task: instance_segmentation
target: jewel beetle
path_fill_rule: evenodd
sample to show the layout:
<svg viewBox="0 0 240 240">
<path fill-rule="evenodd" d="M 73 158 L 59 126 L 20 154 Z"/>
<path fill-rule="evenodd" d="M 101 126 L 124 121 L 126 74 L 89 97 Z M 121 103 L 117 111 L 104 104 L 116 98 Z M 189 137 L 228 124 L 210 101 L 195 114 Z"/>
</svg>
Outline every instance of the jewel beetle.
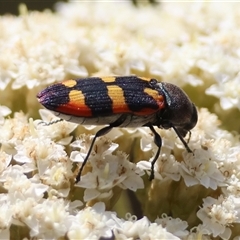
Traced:
<svg viewBox="0 0 240 240">
<path fill-rule="evenodd" d="M 189 131 L 195 126 L 198 120 L 197 109 L 183 90 L 175 85 L 167 82 L 162 82 L 152 78 L 146 78 L 134 76 L 111 76 L 107 77 L 91 77 L 74 80 L 66 80 L 49 86 L 40 92 L 37 96 L 39 102 L 46 108 L 54 112 L 54 114 L 62 119 L 84 125 L 107 125 L 98 131 L 95 135 L 77 176 L 75 181 L 80 181 L 82 171 L 90 155 L 97 138 L 106 134 L 114 127 L 149 127 L 154 136 L 154 142 L 158 148 L 154 158 L 151 163 L 151 169 L 150 180 L 154 179 L 154 165 L 160 154 L 162 143 L 161 137 L 154 128 L 154 126 L 164 129 L 168 129 L 173 128 L 188 152 L 192 152 L 184 138 Z"/>
</svg>

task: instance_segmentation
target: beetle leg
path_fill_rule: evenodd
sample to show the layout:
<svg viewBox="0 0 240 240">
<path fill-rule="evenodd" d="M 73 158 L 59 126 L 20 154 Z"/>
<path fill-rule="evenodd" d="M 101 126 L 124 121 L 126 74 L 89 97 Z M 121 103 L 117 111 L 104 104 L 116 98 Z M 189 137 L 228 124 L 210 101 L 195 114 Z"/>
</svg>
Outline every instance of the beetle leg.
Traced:
<svg viewBox="0 0 240 240">
<path fill-rule="evenodd" d="M 162 141 L 161 137 L 156 131 L 152 125 L 148 125 L 148 126 L 154 135 L 154 142 L 158 148 L 158 149 L 154 158 L 151 163 L 151 173 L 149 179 L 151 182 L 154 178 L 154 166 L 160 154 L 161 147 L 162 145 Z"/>
<path fill-rule="evenodd" d="M 92 141 L 87 154 L 81 166 L 77 176 L 76 178 L 76 182 L 80 181 L 81 176 L 84 166 L 85 166 L 90 155 L 95 142 L 97 138 L 106 134 L 112 130 L 112 128 L 109 124 L 109 126 L 103 128 L 98 131 L 95 135 Z"/>
<path fill-rule="evenodd" d="M 83 169 L 87 162 L 93 148 L 95 142 L 97 138 L 102 136 L 106 134 L 112 130 L 112 128 L 120 126 L 125 120 L 126 119 L 126 115 L 121 115 L 116 121 L 110 124 L 110 125 L 103 128 L 98 131 L 95 135 L 92 141 L 87 154 L 80 168 L 80 169 L 76 178 L 76 182 L 80 181 L 81 176 Z"/>
</svg>

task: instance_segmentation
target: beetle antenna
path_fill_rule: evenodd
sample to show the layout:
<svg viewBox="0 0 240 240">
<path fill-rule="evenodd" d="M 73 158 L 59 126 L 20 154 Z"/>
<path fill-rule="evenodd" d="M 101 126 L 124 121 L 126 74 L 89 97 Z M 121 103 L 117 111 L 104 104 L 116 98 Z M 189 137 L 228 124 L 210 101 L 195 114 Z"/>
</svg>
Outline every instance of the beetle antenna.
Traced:
<svg viewBox="0 0 240 240">
<path fill-rule="evenodd" d="M 43 121 L 39 122 L 39 124 L 43 124 L 45 126 L 53 125 L 53 124 L 64 121 L 63 119 L 56 119 L 58 120 L 54 120 L 49 122 L 45 122 Z"/>
<path fill-rule="evenodd" d="M 191 138 L 192 132 L 190 131 L 188 131 L 189 134 L 187 135 L 189 135 L 187 141 L 187 145 L 189 143 Z"/>
</svg>

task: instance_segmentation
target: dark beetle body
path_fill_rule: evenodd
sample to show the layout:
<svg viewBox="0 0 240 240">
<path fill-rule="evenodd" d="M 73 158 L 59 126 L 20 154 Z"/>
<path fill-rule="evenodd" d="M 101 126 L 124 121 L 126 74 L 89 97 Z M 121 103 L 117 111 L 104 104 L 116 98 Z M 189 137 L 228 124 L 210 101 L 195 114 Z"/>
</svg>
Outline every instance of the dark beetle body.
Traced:
<svg viewBox="0 0 240 240">
<path fill-rule="evenodd" d="M 110 131 L 113 127 L 140 127 L 145 126 L 149 127 L 154 134 L 155 138 L 155 142 L 159 149 L 153 161 L 154 164 L 160 152 L 161 144 L 161 138 L 152 126 L 166 129 L 173 128 L 189 152 L 190 150 L 183 138 L 196 125 L 198 118 L 196 107 L 191 101 L 182 89 L 172 84 L 164 82 L 160 82 L 155 79 L 151 79 L 134 76 L 121 76 L 119 77 L 94 77 L 76 80 L 68 80 L 49 86 L 37 95 L 38 100 L 43 106 L 52 111 L 59 117 L 65 120 L 84 125 L 108 125 L 97 133 L 92 144 L 93 145 L 96 138 L 105 134 Z M 84 166 L 91 151 L 92 145 L 83 164 Z M 150 177 L 153 178 L 153 172 Z"/>
<path fill-rule="evenodd" d="M 184 135 L 196 125 L 197 119 L 197 112 L 195 106 L 184 92 L 178 87 L 172 84 L 158 81 L 154 79 L 147 79 L 134 76 L 123 76 L 125 77 L 90 78 L 75 80 L 68 80 L 61 83 L 57 83 L 48 87 L 37 95 L 39 102 L 48 109 L 53 111 L 58 116 L 63 119 L 84 125 L 103 125 L 110 124 L 121 118 L 126 118 L 118 127 L 140 127 L 149 123 L 154 126 L 165 128 L 171 128 L 173 125 Z M 114 91 L 115 95 L 110 97 L 106 87 L 107 85 L 112 86 Z M 147 89 L 157 91 L 157 97 L 153 92 L 147 93 L 143 91 Z M 113 105 L 111 98 L 119 99 L 117 104 Z M 71 91 L 75 91 L 75 96 L 70 99 L 69 95 Z M 80 97 L 83 100 L 80 104 L 77 102 Z M 86 109 L 92 110 L 88 116 Z"/>
</svg>

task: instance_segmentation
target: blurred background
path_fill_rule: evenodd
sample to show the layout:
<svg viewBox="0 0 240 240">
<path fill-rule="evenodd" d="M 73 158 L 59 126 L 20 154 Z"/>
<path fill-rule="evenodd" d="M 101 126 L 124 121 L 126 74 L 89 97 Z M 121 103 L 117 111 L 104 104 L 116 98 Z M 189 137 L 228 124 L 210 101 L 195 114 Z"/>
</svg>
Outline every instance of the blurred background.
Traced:
<svg viewBox="0 0 240 240">
<path fill-rule="evenodd" d="M 54 7 L 55 3 L 60 2 L 69 2 L 66 0 L 59 1 L 57 0 L 43 0 L 45 1 L 37 0 L 38 1 L 32 0 L 25 1 L 17 0 L 0 0 L 0 15 L 7 14 L 11 14 L 18 15 L 18 8 L 19 4 L 23 3 L 26 5 L 28 10 L 33 11 L 31 10 L 36 10 L 41 11 L 46 9 L 50 9 L 54 11 Z M 143 3 L 157 4 L 157 1 L 153 0 L 127 0 L 125 1 L 131 1 L 134 5 L 138 6 L 136 5 Z M 95 0 L 91 0 L 93 1 Z"/>
<path fill-rule="evenodd" d="M 18 13 L 18 8 L 19 4 L 24 3 L 30 11 L 31 10 L 37 10 L 41 11 L 45 9 L 49 9 L 54 10 L 54 4 L 60 1 L 52 0 L 48 0 L 42 1 L 36 0 L 38 1 L 33 0 L 29 0 L 25 1 L 17 0 L 11 1 L 13 0 L 0 0 L 0 13 L 1 15 L 6 14 L 12 14 L 17 15 Z M 67 2 L 66 0 L 65 2 Z"/>
</svg>

